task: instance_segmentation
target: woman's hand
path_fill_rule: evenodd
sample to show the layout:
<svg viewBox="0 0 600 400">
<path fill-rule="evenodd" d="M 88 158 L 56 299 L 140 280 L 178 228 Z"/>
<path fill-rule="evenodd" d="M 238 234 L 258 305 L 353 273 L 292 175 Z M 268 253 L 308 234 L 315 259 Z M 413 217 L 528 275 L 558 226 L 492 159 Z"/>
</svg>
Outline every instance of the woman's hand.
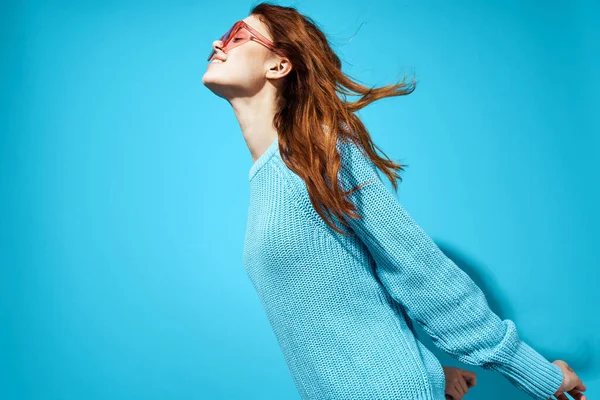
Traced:
<svg viewBox="0 0 600 400">
<path fill-rule="evenodd" d="M 568 365 L 567 363 L 561 360 L 556 360 L 552 362 L 559 367 L 563 373 L 564 377 L 561 386 L 554 395 L 559 400 L 569 400 L 565 393 L 569 393 L 574 400 L 587 400 L 587 397 L 580 392 L 588 390 L 581 380 Z"/>
<path fill-rule="evenodd" d="M 453 400 L 461 400 L 468 390 L 468 389 L 476 385 L 476 374 L 473 372 L 454 367 L 443 366 L 446 382 L 445 389 L 446 398 Z"/>
</svg>

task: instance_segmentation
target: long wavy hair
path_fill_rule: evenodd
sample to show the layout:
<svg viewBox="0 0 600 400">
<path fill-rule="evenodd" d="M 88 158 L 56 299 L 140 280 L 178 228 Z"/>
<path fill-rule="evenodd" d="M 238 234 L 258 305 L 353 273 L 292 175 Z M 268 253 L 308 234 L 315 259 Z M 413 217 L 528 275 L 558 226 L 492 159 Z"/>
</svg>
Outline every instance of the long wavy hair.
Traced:
<svg viewBox="0 0 600 400">
<path fill-rule="evenodd" d="M 354 112 L 381 98 L 411 94 L 415 90 L 416 80 L 405 85 L 406 77 L 398 84 L 379 87 L 366 87 L 353 80 L 341 70 L 342 65 L 340 59 L 331 48 L 327 37 L 312 19 L 299 13 L 295 8 L 262 2 L 251 9 L 251 13 L 267 26 L 276 47 L 283 51 L 292 64 L 292 70 L 286 77 L 279 94 L 277 108 L 273 124 L 278 133 L 279 150 L 286 165 L 304 180 L 312 204 L 315 210 L 332 229 L 343 235 L 348 234 L 338 228 L 331 218 L 333 216 L 348 228 L 347 218 L 362 218 L 348 196 L 362 187 L 364 183 L 346 192 L 337 180 L 342 158 L 337 149 L 338 140 L 350 140 L 388 177 L 397 193 L 397 179 L 403 181 L 397 171 L 403 171 L 407 164 L 395 163 L 373 142 L 368 131 Z M 347 95 L 362 96 L 357 101 L 347 101 Z M 374 149 L 379 149 L 385 157 L 380 157 Z"/>
</svg>

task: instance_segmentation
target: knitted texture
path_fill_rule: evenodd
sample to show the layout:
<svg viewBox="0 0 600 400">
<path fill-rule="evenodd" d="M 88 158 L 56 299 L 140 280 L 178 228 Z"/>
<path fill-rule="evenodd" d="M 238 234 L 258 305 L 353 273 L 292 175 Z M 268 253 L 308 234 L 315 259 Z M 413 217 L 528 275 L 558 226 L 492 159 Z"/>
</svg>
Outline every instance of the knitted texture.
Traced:
<svg viewBox="0 0 600 400">
<path fill-rule="evenodd" d="M 252 166 L 249 173 L 250 199 L 244 247 L 244 264 L 272 327 L 300 396 L 304 399 L 417 399 L 444 400 L 445 376 L 439 360 L 421 342 L 414 327 L 415 320 L 431 338 L 437 347 L 461 362 L 499 372 L 519 389 L 536 399 L 547 400 L 561 385 L 563 377 L 561 370 L 520 339 L 513 321 L 500 319 L 489 307 L 484 294 L 468 275 L 446 256 L 407 212 L 383 183 L 374 164 L 351 142 L 339 142 L 338 149 L 343 158 L 339 177 L 343 188 L 347 190 L 365 182 L 370 182 L 349 196 L 363 219 L 347 219 L 355 236 L 344 236 L 331 229 L 314 210 L 303 180 L 286 166 L 281 157 L 277 138 Z"/>
</svg>

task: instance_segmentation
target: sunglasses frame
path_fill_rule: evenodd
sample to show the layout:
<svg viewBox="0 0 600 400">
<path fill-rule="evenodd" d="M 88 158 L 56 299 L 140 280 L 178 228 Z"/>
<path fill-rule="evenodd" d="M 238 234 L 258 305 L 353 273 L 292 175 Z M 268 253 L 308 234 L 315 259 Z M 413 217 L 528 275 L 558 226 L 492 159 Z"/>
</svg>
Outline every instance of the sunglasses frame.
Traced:
<svg viewBox="0 0 600 400">
<path fill-rule="evenodd" d="M 285 54 L 275 46 L 275 44 L 242 20 L 233 23 L 235 24 L 219 39 L 223 42 L 222 48 L 225 53 L 229 43 L 234 37 L 238 32 L 239 30 L 244 29 L 250 33 L 250 37 L 248 41 L 253 40 L 266 47 L 283 57 L 285 57 Z M 207 61 L 210 61 L 217 52 L 213 48 Z M 228 36 L 226 40 L 224 42 L 225 36 Z"/>
</svg>

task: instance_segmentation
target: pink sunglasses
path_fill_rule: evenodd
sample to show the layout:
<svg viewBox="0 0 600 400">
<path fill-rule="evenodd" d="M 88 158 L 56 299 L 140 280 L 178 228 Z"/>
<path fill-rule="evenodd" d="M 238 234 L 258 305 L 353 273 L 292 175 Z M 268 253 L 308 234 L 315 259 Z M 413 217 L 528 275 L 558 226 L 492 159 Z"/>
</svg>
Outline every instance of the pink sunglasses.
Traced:
<svg viewBox="0 0 600 400">
<path fill-rule="evenodd" d="M 272 42 L 250 26 L 243 21 L 239 20 L 221 37 L 223 52 L 227 53 L 231 49 L 247 42 L 253 40 L 268 48 L 284 58 L 285 54 L 276 47 L 273 42 Z M 207 61 L 210 61 L 216 52 L 213 48 Z"/>
</svg>

